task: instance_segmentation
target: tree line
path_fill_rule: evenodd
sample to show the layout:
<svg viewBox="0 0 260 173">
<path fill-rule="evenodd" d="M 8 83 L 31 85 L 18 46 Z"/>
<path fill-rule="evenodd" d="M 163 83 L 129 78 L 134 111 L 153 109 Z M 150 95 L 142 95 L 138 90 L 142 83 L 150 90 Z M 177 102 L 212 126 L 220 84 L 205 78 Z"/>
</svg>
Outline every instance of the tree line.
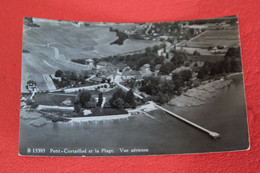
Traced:
<svg viewBox="0 0 260 173">
<path fill-rule="evenodd" d="M 206 61 L 203 66 L 199 69 L 198 74 L 198 78 L 203 79 L 207 76 L 210 75 L 210 76 L 227 73 L 240 72 L 242 71 L 241 56 L 240 51 L 240 47 L 236 48 L 232 48 L 234 47 L 230 48 L 229 48 L 224 57 L 224 60 L 216 62 L 210 62 Z"/>
<path fill-rule="evenodd" d="M 85 84 L 85 80 L 90 77 L 90 73 L 87 71 L 82 71 L 80 75 L 76 74 L 76 72 L 72 71 L 67 71 L 57 70 L 55 73 L 55 77 L 60 77 L 61 79 L 62 80 L 53 79 L 53 81 L 57 88 L 62 88 L 68 86 L 74 85 Z"/>
<path fill-rule="evenodd" d="M 146 99 L 151 100 L 163 104 L 169 101 L 174 95 L 178 95 L 181 94 L 181 89 L 182 87 L 191 85 L 190 78 L 191 80 L 192 74 L 191 70 L 184 70 L 180 72 L 172 74 L 172 80 L 165 80 L 159 77 L 149 76 L 151 77 L 145 77 L 143 81 L 141 82 L 141 86 L 139 89 L 140 91 L 152 96 L 151 97 Z"/>
<path fill-rule="evenodd" d="M 184 62 L 187 58 L 187 54 L 183 52 L 173 51 L 173 55 L 174 54 L 171 59 L 170 62 L 166 62 L 161 65 L 159 73 L 162 75 L 168 75 L 175 69 L 179 67 L 184 64 Z"/>
<path fill-rule="evenodd" d="M 103 62 L 104 61 L 109 62 L 115 65 L 116 65 L 123 62 L 124 63 L 132 69 L 135 70 L 140 70 L 141 67 L 145 64 L 149 64 L 152 71 L 157 64 L 162 64 L 164 60 L 164 57 L 160 56 L 158 56 L 157 51 L 163 47 L 165 45 L 161 44 L 163 45 L 154 45 L 156 46 L 146 48 L 144 52 L 142 53 L 135 54 L 131 55 L 111 56 L 102 59 Z M 94 58 L 94 61 L 100 61 L 102 60 L 95 60 Z"/>
<path fill-rule="evenodd" d="M 114 29 L 111 27 L 108 29 L 112 32 L 115 32 L 118 38 L 118 39 L 111 43 L 110 42 L 111 46 L 113 44 L 123 45 L 124 41 L 128 38 L 128 35 L 123 32 L 119 31 L 118 29 Z"/>
</svg>

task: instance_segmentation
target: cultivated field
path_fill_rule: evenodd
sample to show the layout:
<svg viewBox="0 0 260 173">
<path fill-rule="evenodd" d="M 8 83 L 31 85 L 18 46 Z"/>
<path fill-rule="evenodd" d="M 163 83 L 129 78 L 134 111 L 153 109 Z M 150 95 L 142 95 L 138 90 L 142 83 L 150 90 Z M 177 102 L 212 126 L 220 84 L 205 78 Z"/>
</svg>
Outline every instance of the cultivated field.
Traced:
<svg viewBox="0 0 260 173">
<path fill-rule="evenodd" d="M 24 46 L 31 43 L 45 45 L 49 44 L 50 47 L 55 47 L 59 49 L 60 53 L 64 55 L 68 59 L 76 59 L 84 57 L 89 57 L 93 58 L 114 55 L 137 50 L 144 49 L 149 46 L 151 47 L 160 42 L 148 40 L 134 40 L 126 39 L 123 45 L 110 45 L 111 42 L 116 41 L 117 37 L 115 32 L 110 32 L 109 29 L 110 26 L 115 26 L 115 28 L 120 28 L 118 27 L 129 29 L 129 25 L 132 27 L 137 24 L 128 24 L 123 25 L 115 24 L 111 24 L 107 25 L 96 23 L 91 24 L 87 27 L 83 26 L 78 27 L 70 23 L 42 21 L 43 20 L 34 22 L 41 26 L 37 28 L 30 28 L 30 29 L 26 26 L 24 26 L 23 40 Z"/>
<path fill-rule="evenodd" d="M 239 39 L 238 30 L 207 30 L 198 36 L 184 43 L 178 44 L 178 46 L 184 46 L 196 48 L 207 48 L 210 46 L 219 46 L 236 47 L 240 44 Z"/>
<path fill-rule="evenodd" d="M 81 71 L 87 68 L 82 65 L 70 62 L 71 59 L 88 58 L 99 58 L 112 55 L 115 55 L 138 50 L 153 46 L 159 42 L 154 41 L 126 39 L 123 45 L 110 45 L 110 43 L 117 39 L 116 32 L 109 32 L 109 25 L 100 24 L 96 23 L 89 26 L 77 26 L 68 22 L 64 22 L 40 20 L 33 21 L 41 27 L 35 27 L 31 28 L 24 25 L 23 32 L 23 50 L 29 51 L 29 53 L 22 53 L 22 84 L 21 86 L 22 92 L 26 92 L 25 86 L 28 80 L 32 80 L 36 81 L 40 90 L 49 90 L 43 77 L 43 74 L 53 74 L 56 70 L 60 69 L 64 71 L 66 70 Z"/>
</svg>

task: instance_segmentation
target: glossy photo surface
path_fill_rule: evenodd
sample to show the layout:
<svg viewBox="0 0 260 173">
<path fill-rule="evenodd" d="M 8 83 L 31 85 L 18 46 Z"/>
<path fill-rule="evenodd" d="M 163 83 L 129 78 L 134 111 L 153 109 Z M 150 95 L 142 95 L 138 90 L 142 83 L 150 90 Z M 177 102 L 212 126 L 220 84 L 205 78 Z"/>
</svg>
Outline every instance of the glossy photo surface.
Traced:
<svg viewBox="0 0 260 173">
<path fill-rule="evenodd" d="M 249 141 L 246 110 L 238 21 L 237 16 L 198 20 L 171 22 L 145 23 L 97 23 L 54 20 L 24 17 L 23 26 L 22 65 L 19 151 L 20 155 L 49 156 L 112 156 L 177 154 L 198 153 L 245 150 L 249 148 Z"/>
</svg>

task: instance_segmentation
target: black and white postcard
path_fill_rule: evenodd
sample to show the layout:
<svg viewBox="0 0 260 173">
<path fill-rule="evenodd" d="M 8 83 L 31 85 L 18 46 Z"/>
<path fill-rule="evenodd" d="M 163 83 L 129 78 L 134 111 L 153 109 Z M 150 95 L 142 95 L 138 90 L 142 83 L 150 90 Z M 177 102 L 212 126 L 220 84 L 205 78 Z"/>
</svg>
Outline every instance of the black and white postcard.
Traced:
<svg viewBox="0 0 260 173">
<path fill-rule="evenodd" d="M 236 15 L 220 18 L 186 21 L 151 23 L 94 23 L 44 19 L 25 17 L 23 23 L 22 71 L 21 78 L 20 128 L 19 151 L 20 155 L 46 156 L 118 156 L 141 155 L 180 154 L 245 150 L 249 148 L 249 142 L 241 56 L 238 20 Z"/>
</svg>

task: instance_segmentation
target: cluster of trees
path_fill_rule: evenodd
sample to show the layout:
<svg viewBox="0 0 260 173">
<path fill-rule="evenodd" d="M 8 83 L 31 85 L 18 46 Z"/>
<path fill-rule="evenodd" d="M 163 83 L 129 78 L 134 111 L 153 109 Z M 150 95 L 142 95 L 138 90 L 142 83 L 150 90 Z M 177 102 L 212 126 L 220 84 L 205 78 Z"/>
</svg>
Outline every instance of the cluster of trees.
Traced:
<svg viewBox="0 0 260 173">
<path fill-rule="evenodd" d="M 126 64 L 130 67 L 135 70 L 139 70 L 144 64 L 149 64 L 152 71 L 153 71 L 155 66 L 158 64 L 162 64 L 164 60 L 164 57 L 160 56 L 158 56 L 157 51 L 163 47 L 165 45 L 161 44 L 163 45 L 155 45 L 154 47 L 150 48 L 151 47 L 146 48 L 145 52 L 143 53 L 135 54 L 131 55 L 113 56 L 108 57 L 101 59 L 104 61 L 110 62 L 115 65 L 121 62 L 125 63 Z"/>
<path fill-rule="evenodd" d="M 176 22 L 161 22 L 159 23 L 154 23 L 152 29 L 150 29 L 148 33 L 150 34 L 154 31 L 152 30 L 156 31 L 154 32 L 160 35 L 167 35 L 172 36 L 179 35 L 181 30 L 181 26 Z"/>
<path fill-rule="evenodd" d="M 145 33 L 147 29 L 145 28 L 141 29 L 135 30 L 135 32 L 130 35 L 129 34 L 129 38 L 133 38 L 138 40 L 139 39 L 144 39 L 144 33 Z"/>
<path fill-rule="evenodd" d="M 230 23 L 235 23 L 237 20 L 236 16 L 227 16 L 229 17 L 219 18 L 207 19 L 199 20 L 195 20 L 189 21 L 189 24 L 196 24 L 198 25 L 212 23 L 220 23 L 224 21 L 226 21 Z"/>
<path fill-rule="evenodd" d="M 168 102 L 176 93 L 177 95 L 181 94 L 181 88 L 187 85 L 191 84 L 190 80 L 192 76 L 192 72 L 189 70 L 184 70 L 178 73 L 173 73 L 172 78 L 172 80 L 164 80 L 158 77 L 151 76 L 149 77 L 145 77 L 143 81 L 141 83 L 141 87 L 138 89 L 141 91 L 152 96 L 152 100 L 156 102 L 158 102 L 162 104 Z"/>
<path fill-rule="evenodd" d="M 206 61 L 203 66 L 202 66 L 198 72 L 198 78 L 203 79 L 204 79 L 205 76 L 210 75 L 214 75 L 226 73 L 237 72 L 241 72 L 241 61 L 235 58 L 233 58 L 229 57 L 222 61 L 214 62 L 208 62 Z"/>
<path fill-rule="evenodd" d="M 122 32 L 117 29 L 113 29 L 111 26 L 110 29 L 111 32 L 116 32 L 117 38 L 118 36 L 118 39 L 111 43 L 109 44 L 115 44 L 122 45 L 124 43 L 124 39 L 125 41 L 128 37 L 128 35 L 123 32 Z"/>
<path fill-rule="evenodd" d="M 136 107 L 136 103 L 134 94 L 132 89 L 125 93 L 122 89 L 118 89 L 112 96 L 110 100 L 107 102 L 105 107 L 118 108 L 116 109 L 130 108 L 134 108 Z M 102 106 L 103 100 L 103 93 L 99 93 L 98 99 L 96 102 L 96 99 L 92 97 L 90 92 L 86 90 L 81 90 L 77 96 L 74 102 L 74 111 L 77 113 L 81 113 L 82 115 L 82 109 L 93 108 L 97 108 Z"/>
<path fill-rule="evenodd" d="M 132 78 L 133 79 L 129 79 L 125 81 L 124 85 L 130 88 L 134 88 L 138 86 L 139 82 Z"/>
<path fill-rule="evenodd" d="M 67 71 L 57 70 L 55 73 L 55 77 L 61 77 L 61 79 L 60 81 L 55 79 L 53 79 L 54 83 L 55 83 L 56 87 L 61 88 L 68 86 L 74 85 L 85 84 L 85 80 L 89 77 L 89 72 L 87 71 L 82 71 L 82 73 L 78 75 L 73 71 Z"/>
<path fill-rule="evenodd" d="M 36 82 L 32 80 L 28 80 L 27 82 L 26 89 L 28 89 L 28 86 L 37 86 L 37 83 Z"/>
<path fill-rule="evenodd" d="M 124 108 L 135 108 L 136 106 L 135 97 L 132 89 L 130 89 L 126 94 L 122 89 L 118 89 L 112 96 L 112 97 L 109 101 L 110 106 L 113 108 L 123 109 Z"/>
<path fill-rule="evenodd" d="M 92 97 L 90 92 L 86 90 L 81 90 L 76 98 L 74 102 L 74 111 L 78 113 L 80 112 L 82 108 L 90 108 L 101 107 L 103 100 L 103 94 L 101 93 L 99 93 L 99 98 L 97 103 L 96 100 L 96 99 Z"/>
<path fill-rule="evenodd" d="M 210 75 L 214 75 L 226 73 L 237 72 L 241 72 L 242 70 L 241 57 L 240 53 L 240 49 L 239 47 L 237 48 L 229 48 L 227 52 L 224 57 L 224 60 L 216 62 L 208 62 L 206 61 L 203 66 L 199 69 L 198 74 L 198 78 L 203 79 L 204 79 L 205 76 Z"/>
<path fill-rule="evenodd" d="M 160 69 L 159 73 L 162 75 L 168 75 L 175 69 L 179 67 L 184 64 L 184 60 L 188 59 L 187 58 L 187 54 L 183 52 L 174 51 L 173 54 L 174 54 L 173 57 L 172 57 L 170 62 L 163 63 Z"/>
<path fill-rule="evenodd" d="M 27 80 L 27 85 L 25 87 L 31 94 L 37 87 L 37 83 L 35 81 L 31 80 L 29 80 L 28 82 Z"/>
<path fill-rule="evenodd" d="M 143 81 L 141 82 L 141 86 L 139 90 L 146 93 L 147 94 L 152 95 L 156 95 L 160 92 L 163 92 L 164 94 L 168 92 L 171 93 L 173 93 L 175 86 L 173 82 L 174 81 L 166 80 L 162 80 L 161 78 L 152 76 L 148 76 L 150 77 L 145 77 Z"/>
<path fill-rule="evenodd" d="M 153 31 L 154 32 L 159 35 L 161 35 L 174 36 L 178 38 L 176 39 L 184 39 L 188 40 L 196 35 L 195 29 L 187 27 L 186 28 L 182 28 L 181 22 L 177 22 L 171 23 L 173 22 L 170 22 L 166 23 L 157 23 L 153 24 L 153 28 L 149 31 L 150 35 Z"/>
<path fill-rule="evenodd" d="M 139 90 L 146 93 L 147 94 L 151 95 L 151 97 L 150 99 L 156 102 L 162 103 L 162 104 L 167 102 L 169 101 L 171 96 L 173 96 L 175 89 L 175 85 L 173 81 L 163 80 L 160 78 L 151 76 L 149 77 L 145 77 L 141 84 L 141 88 L 140 86 Z"/>
<path fill-rule="evenodd" d="M 71 61 L 77 63 L 85 65 L 86 63 L 86 59 L 88 58 L 82 58 L 78 59 L 71 59 Z M 94 60 L 93 65 L 96 66 L 97 64 L 97 63 L 101 62 L 101 59 L 99 58 L 93 58 L 93 62 Z"/>
<path fill-rule="evenodd" d="M 186 85 L 190 85 L 190 80 L 192 76 L 192 74 L 191 70 L 182 70 L 184 71 L 180 71 L 179 73 L 173 73 L 172 75 L 172 79 L 175 85 L 175 90 L 177 94 L 180 94 L 180 88 L 184 86 L 185 86 L 185 82 L 188 84 Z"/>
<path fill-rule="evenodd" d="M 152 47 L 148 47 L 146 48 L 144 53 L 135 54 L 131 55 L 114 56 L 110 56 L 102 59 L 102 61 L 110 62 L 115 65 L 121 62 L 123 62 L 134 70 L 140 70 L 141 67 L 145 64 L 149 64 L 150 66 L 151 71 L 154 71 L 156 65 L 161 64 L 160 73 L 163 75 L 167 75 L 175 69 L 179 67 L 184 64 L 184 62 L 187 58 L 188 55 L 184 52 L 178 51 L 172 51 L 173 55 L 171 58 L 170 62 L 164 63 L 164 57 L 162 56 L 158 56 L 158 55 L 157 51 L 160 49 L 165 48 L 165 44 L 160 44 L 162 45 L 156 45 Z M 94 59 L 95 64 L 101 61 L 97 59 Z M 170 58 L 168 53 L 166 58 Z"/>
<path fill-rule="evenodd" d="M 84 66 L 85 62 L 85 59 L 72 59 L 71 61 L 76 63 L 83 64 Z"/>
<path fill-rule="evenodd" d="M 241 58 L 240 47 L 235 48 L 233 47 L 232 47 L 228 49 L 225 55 L 225 58 L 231 57 L 236 58 Z"/>
</svg>

